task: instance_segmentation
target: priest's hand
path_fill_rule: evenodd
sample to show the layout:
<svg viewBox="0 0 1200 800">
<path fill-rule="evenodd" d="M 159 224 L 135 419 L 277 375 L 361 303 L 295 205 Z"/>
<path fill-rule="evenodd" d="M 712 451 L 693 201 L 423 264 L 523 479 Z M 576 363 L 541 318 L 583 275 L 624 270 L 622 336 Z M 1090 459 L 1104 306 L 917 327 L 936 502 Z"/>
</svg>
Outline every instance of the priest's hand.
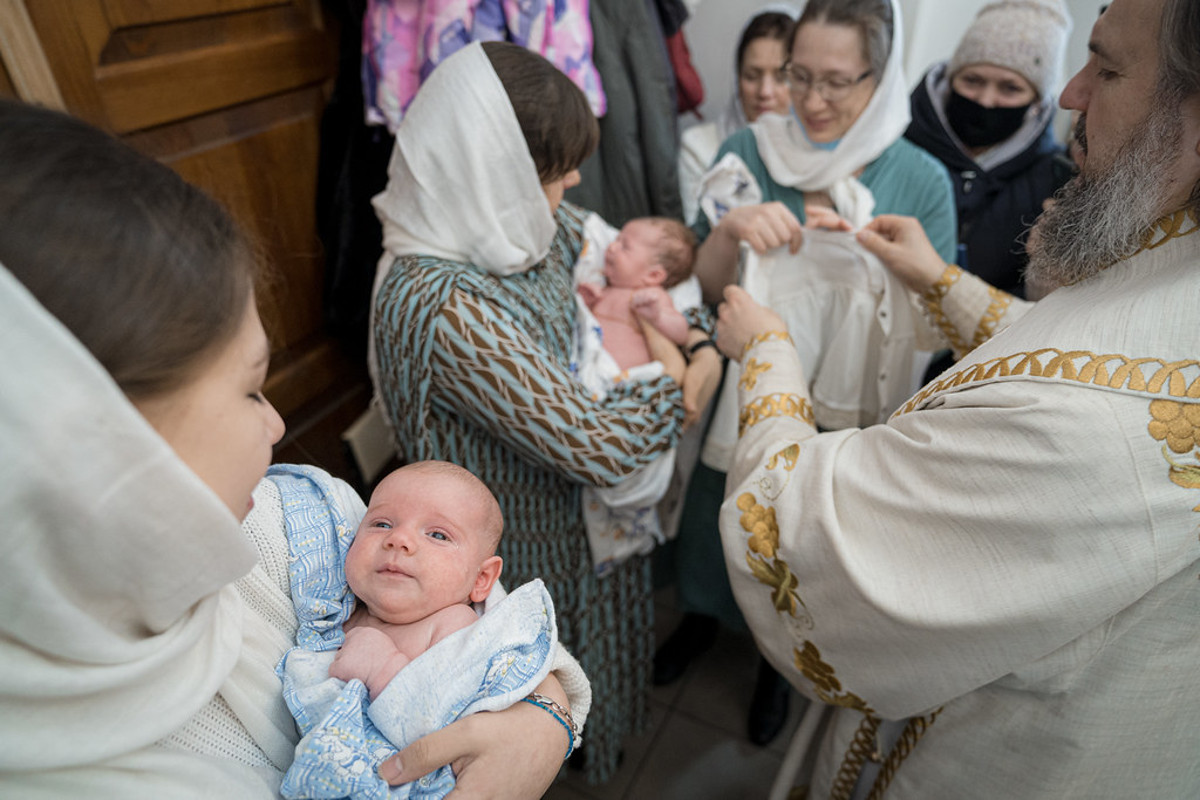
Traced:
<svg viewBox="0 0 1200 800">
<path fill-rule="evenodd" d="M 742 355 L 748 342 L 757 336 L 771 332 L 786 332 L 786 326 L 775 312 L 753 300 L 747 292 L 739 287 L 730 285 L 724 289 L 724 302 L 718 307 L 717 340 L 719 349 L 729 358 L 740 361 Z"/>
<path fill-rule="evenodd" d="M 856 235 L 860 244 L 884 263 L 907 288 L 919 294 L 926 292 L 940 279 L 947 266 L 932 246 L 919 221 L 915 218 L 890 215 L 883 215 L 874 219 Z"/>
</svg>

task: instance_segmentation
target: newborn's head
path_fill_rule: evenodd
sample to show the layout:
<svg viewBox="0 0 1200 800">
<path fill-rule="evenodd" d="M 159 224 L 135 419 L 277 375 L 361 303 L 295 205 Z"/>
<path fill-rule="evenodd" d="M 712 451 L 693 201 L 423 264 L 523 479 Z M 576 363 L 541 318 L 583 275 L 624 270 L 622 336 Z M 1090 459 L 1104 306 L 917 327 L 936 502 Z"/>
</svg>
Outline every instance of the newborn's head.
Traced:
<svg viewBox="0 0 1200 800">
<path fill-rule="evenodd" d="M 373 616 L 390 623 L 405 624 L 423 619 L 436 611 L 458 603 L 479 602 L 486 598 L 499 574 L 502 560 L 494 554 L 504 526 L 498 503 L 485 484 L 468 471 L 449 462 L 425 461 L 402 467 L 385 478 L 376 489 L 346 557 L 345 572 L 350 589 Z"/>
<path fill-rule="evenodd" d="M 664 217 L 647 217 L 631 220 L 623 226 L 617 238 L 606 250 L 604 272 L 607 284 L 614 287 L 636 289 L 658 286 L 670 289 L 690 276 L 696 247 L 696 238 L 691 229 L 677 220 Z"/>
</svg>

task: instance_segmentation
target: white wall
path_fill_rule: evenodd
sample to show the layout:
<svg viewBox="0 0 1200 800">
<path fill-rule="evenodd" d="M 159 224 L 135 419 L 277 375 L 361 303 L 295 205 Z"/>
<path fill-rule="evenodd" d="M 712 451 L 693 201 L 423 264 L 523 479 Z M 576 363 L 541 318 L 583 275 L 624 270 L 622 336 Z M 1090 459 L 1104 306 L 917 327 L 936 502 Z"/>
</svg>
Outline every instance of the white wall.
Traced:
<svg viewBox="0 0 1200 800">
<path fill-rule="evenodd" d="M 735 86 L 734 51 L 745 21 L 765 5 L 765 0 L 697 0 L 684 29 L 693 60 L 705 87 L 705 99 L 699 110 L 706 120 L 715 119 Z M 914 86 L 931 64 L 950 57 L 958 41 L 977 13 L 990 0 L 899 0 L 904 29 L 906 79 Z M 1074 22 L 1068 43 L 1065 72 L 1062 83 L 1079 69 L 1087 59 L 1086 44 L 1099 9 L 1107 0 L 1065 0 Z M 1057 125 L 1061 137 L 1066 132 L 1066 116 L 1063 112 Z M 683 126 L 695 123 L 696 116 L 688 113 L 680 120 Z"/>
</svg>

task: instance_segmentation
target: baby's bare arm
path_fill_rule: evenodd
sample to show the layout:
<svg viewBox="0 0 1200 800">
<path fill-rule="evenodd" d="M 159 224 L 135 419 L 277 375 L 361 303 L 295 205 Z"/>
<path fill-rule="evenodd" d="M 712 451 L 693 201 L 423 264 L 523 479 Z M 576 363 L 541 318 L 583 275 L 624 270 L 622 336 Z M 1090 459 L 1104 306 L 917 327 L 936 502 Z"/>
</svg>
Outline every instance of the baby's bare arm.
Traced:
<svg viewBox="0 0 1200 800">
<path fill-rule="evenodd" d="M 346 631 L 344 644 L 338 651 L 329 670 L 329 676 L 347 681 L 357 678 L 367 686 L 371 699 L 375 699 L 397 673 L 410 662 L 410 658 L 400 651 L 391 637 L 381 630 L 367 626 L 359 626 Z"/>
</svg>

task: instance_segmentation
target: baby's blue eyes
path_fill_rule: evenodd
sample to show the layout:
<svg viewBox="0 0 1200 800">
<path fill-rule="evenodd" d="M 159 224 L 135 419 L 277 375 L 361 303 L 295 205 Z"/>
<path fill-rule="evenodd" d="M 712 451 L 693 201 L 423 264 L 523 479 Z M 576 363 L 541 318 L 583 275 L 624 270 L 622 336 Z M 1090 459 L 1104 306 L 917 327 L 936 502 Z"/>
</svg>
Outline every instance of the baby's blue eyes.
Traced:
<svg viewBox="0 0 1200 800">
<path fill-rule="evenodd" d="M 451 541 L 450 537 L 444 532 L 440 530 L 434 529 L 426 532 L 427 536 L 438 541 Z M 391 522 L 380 520 L 371 523 L 370 527 L 382 530 L 392 530 L 394 526 Z"/>
</svg>

